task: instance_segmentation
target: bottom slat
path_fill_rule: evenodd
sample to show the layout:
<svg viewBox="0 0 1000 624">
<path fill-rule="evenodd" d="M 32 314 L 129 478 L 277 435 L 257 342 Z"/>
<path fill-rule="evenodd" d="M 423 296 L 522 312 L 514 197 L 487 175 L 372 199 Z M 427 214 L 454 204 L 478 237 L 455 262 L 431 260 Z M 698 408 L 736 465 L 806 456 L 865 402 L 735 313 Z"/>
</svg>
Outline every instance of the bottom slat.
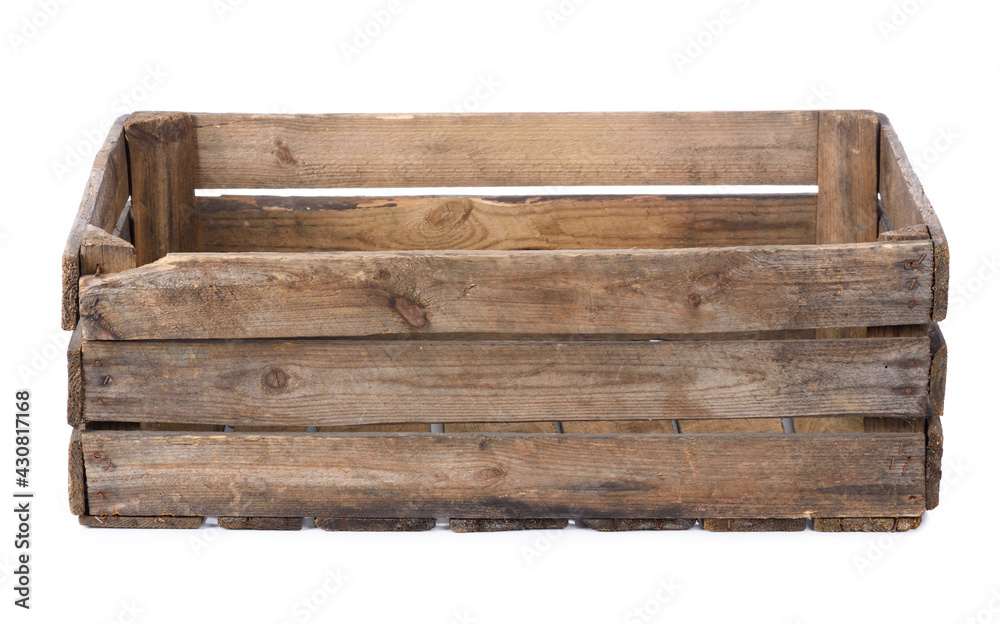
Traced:
<svg viewBox="0 0 1000 624">
<path fill-rule="evenodd" d="M 101 516 L 81 515 L 78 522 L 83 526 L 99 528 L 125 528 L 148 529 L 196 529 L 202 526 L 204 520 L 201 516 L 187 517 L 161 516 L 146 517 L 140 516 Z"/>
<path fill-rule="evenodd" d="M 599 531 L 624 531 L 647 530 L 684 530 L 692 528 L 696 521 L 692 519 L 609 519 L 591 518 L 582 520 L 583 524 L 592 529 Z"/>
<path fill-rule="evenodd" d="M 561 529 L 568 525 L 568 519 L 535 518 L 531 519 L 502 519 L 481 518 L 469 519 L 454 518 L 450 520 L 450 530 L 457 533 L 492 532 L 522 530 Z"/>
<path fill-rule="evenodd" d="M 904 518 L 815 518 L 814 523 L 814 530 L 821 532 L 901 532 L 917 528 L 921 523 L 921 517 L 906 517 Z"/>
<path fill-rule="evenodd" d="M 378 532 L 397 531 L 426 531 L 434 528 L 437 521 L 433 518 L 315 518 L 315 524 L 318 528 L 328 531 L 347 531 L 351 532 L 362 531 L 374 531 Z"/>
<path fill-rule="evenodd" d="M 89 514 L 152 516 L 303 516 L 341 518 L 701 518 L 912 517 L 921 516 L 925 507 L 924 434 L 774 435 L 649 435 L 503 434 L 167 433 L 89 430 L 81 432 Z"/>
</svg>

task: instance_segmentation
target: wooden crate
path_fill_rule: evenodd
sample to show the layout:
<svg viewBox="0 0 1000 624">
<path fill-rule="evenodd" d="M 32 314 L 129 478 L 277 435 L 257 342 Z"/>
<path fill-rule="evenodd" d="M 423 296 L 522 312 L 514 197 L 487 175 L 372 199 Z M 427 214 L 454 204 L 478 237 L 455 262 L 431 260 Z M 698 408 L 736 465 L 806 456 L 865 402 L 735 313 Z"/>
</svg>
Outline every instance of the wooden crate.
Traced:
<svg viewBox="0 0 1000 624">
<path fill-rule="evenodd" d="M 456 531 L 562 527 L 571 518 L 599 530 L 703 528 L 717 531 L 802 530 L 904 530 L 938 502 L 946 347 L 937 326 L 947 306 L 948 250 L 943 231 L 887 119 L 870 111 L 802 112 L 365 115 L 274 115 L 139 113 L 118 120 L 98 157 L 64 256 L 64 328 L 75 331 L 69 352 L 70 496 L 72 511 L 91 527 L 196 527 L 208 515 L 230 528 L 299 529 L 305 516 L 329 530 L 423 530 L 446 518 Z M 549 187 L 588 185 L 814 185 L 817 192 L 695 195 L 598 195 L 281 197 L 268 195 L 198 196 L 196 189 Z"/>
</svg>

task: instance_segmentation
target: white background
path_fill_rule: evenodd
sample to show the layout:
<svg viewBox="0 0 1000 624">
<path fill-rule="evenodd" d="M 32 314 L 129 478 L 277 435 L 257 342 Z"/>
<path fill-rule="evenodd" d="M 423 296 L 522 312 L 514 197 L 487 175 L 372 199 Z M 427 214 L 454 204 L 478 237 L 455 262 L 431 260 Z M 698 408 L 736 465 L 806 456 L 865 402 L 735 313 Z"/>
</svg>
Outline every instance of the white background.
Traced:
<svg viewBox="0 0 1000 624">
<path fill-rule="evenodd" d="M 12 607 L 13 514 L 0 511 L 0 621 L 158 622 L 186 619 L 259 622 L 405 621 L 409 622 L 624 621 L 638 608 L 649 621 L 842 622 L 846 620 L 928 622 L 999 621 L 1000 571 L 996 570 L 1000 423 L 996 398 L 998 256 L 997 149 L 998 4 L 985 1 L 856 0 L 818 3 L 766 0 L 691 3 L 594 0 L 561 6 L 566 20 L 552 21 L 560 2 L 400 0 L 401 9 L 359 53 L 347 58 L 342 48 L 389 0 L 339 3 L 189 0 L 156 3 L 5 0 L 0 16 L 4 143 L 0 247 L 3 423 L 12 421 L 14 389 L 28 386 L 34 397 L 33 603 L 30 614 Z M 746 110 L 865 107 L 889 114 L 946 229 L 952 249 L 950 314 L 942 326 L 950 347 L 945 468 L 941 503 L 916 531 L 903 534 L 711 534 L 701 530 L 607 534 L 570 527 L 564 531 L 458 535 L 443 529 L 413 534 L 272 533 L 201 531 L 104 531 L 79 528 L 66 500 L 65 334 L 59 330 L 60 255 L 98 144 L 112 118 L 134 109 L 235 112 L 421 112 L 454 110 L 456 104 L 482 111 Z M 7 510 L 13 485 L 13 428 L 0 426 L 0 509 Z M 347 577 L 331 594 L 323 591 L 328 572 Z M 316 611 L 302 606 L 311 595 L 324 600 Z M 499 83 L 491 92 L 475 89 L 481 81 Z M 697 56 L 679 69 L 677 54 Z M 657 591 L 662 582 L 677 587 L 673 594 Z"/>
</svg>

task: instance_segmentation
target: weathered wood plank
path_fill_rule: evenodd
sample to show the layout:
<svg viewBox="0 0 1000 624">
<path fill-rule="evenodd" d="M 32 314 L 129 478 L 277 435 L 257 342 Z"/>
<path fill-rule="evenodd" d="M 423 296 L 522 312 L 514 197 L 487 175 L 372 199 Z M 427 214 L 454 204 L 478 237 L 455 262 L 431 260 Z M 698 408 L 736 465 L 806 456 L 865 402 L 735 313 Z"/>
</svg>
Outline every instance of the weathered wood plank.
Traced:
<svg viewBox="0 0 1000 624">
<path fill-rule="evenodd" d="M 201 527 L 204 521 L 204 517 L 190 516 L 186 517 L 168 516 L 125 516 L 103 515 L 98 516 L 86 515 L 81 515 L 78 522 L 84 526 L 96 528 L 141 529 L 197 529 Z"/>
<path fill-rule="evenodd" d="M 391 333 L 497 332 L 502 333 L 627 333 L 739 331 L 920 323 L 928 321 L 930 306 L 930 266 L 917 260 L 931 251 L 928 241 L 844 245 L 619 251 L 490 251 L 183 254 L 174 254 L 135 271 L 81 279 L 81 312 L 86 340 L 358 336 Z M 169 310 L 170 314 L 148 314 L 150 310 Z"/>
<path fill-rule="evenodd" d="M 679 433 L 675 430 L 672 420 L 620 420 L 612 421 L 603 420 L 599 421 L 561 421 L 562 433 L 574 434 L 644 433 L 667 434 Z"/>
<path fill-rule="evenodd" d="M 77 327 L 72 334 L 67 349 L 67 423 L 75 428 L 82 422 L 84 407 L 84 395 L 82 351 L 82 327 Z"/>
<path fill-rule="evenodd" d="M 706 434 L 763 433 L 780 434 L 784 432 L 781 418 L 731 418 L 729 419 L 711 419 L 707 420 L 697 419 L 692 420 L 684 419 L 678 420 L 679 434 Z M 762 409 L 761 414 L 772 415 L 768 410 Z"/>
<path fill-rule="evenodd" d="M 814 518 L 814 530 L 821 532 L 902 532 L 920 527 L 922 517 L 913 517 L 891 518 Z"/>
<path fill-rule="evenodd" d="M 130 115 L 124 127 L 128 146 L 132 191 L 132 232 L 139 265 L 147 265 L 171 252 L 188 251 L 194 247 L 194 211 L 195 135 L 190 115 L 183 113 L 165 113 L 137 112 Z"/>
<path fill-rule="evenodd" d="M 873 415 L 865 417 L 862 423 L 863 431 L 869 433 L 891 433 L 895 432 L 906 433 L 920 433 L 924 431 L 926 414 L 925 409 L 920 412 L 916 412 L 907 418 L 885 418 Z M 871 338 L 921 338 L 928 337 L 928 327 L 925 323 L 921 325 L 875 326 L 867 328 L 867 335 Z M 930 339 L 928 338 L 927 347 L 930 348 Z M 927 367 L 929 376 L 931 366 Z M 928 360 L 931 355 L 928 351 Z"/>
<path fill-rule="evenodd" d="M 715 196 L 593 195 L 510 197 L 289 197 L 243 196 L 201 197 L 196 199 L 197 238 L 193 252 L 253 252 L 376 251 L 460 249 L 464 250 L 653 249 L 755 245 L 812 244 L 815 240 L 816 194 Z"/>
<path fill-rule="evenodd" d="M 196 181 L 198 188 L 374 188 L 579 185 L 814 184 L 816 180 L 817 113 L 807 111 L 765 112 L 545 113 L 370 115 L 261 115 L 193 114 L 198 151 Z"/>
<path fill-rule="evenodd" d="M 314 522 L 318 528 L 328 531 L 347 531 L 351 532 L 364 531 L 390 531 L 394 532 L 405 531 L 424 531 L 433 529 L 436 524 L 436 518 L 329 518 L 317 517 Z"/>
<path fill-rule="evenodd" d="M 450 523 L 450 531 L 459 533 L 497 532 L 519 530 L 550 530 L 567 528 L 568 523 L 567 519 L 534 518 L 528 519 L 482 518 L 468 519 L 462 518 L 451 518 Z"/>
<path fill-rule="evenodd" d="M 922 224 L 927 226 L 933 246 L 934 281 L 933 292 L 932 320 L 938 322 L 944 319 L 947 313 L 950 251 L 943 229 L 937 216 L 925 194 L 922 186 L 908 159 L 896 133 L 886 116 L 879 114 L 880 128 L 880 165 L 879 190 L 886 220 L 891 229 Z"/>
<path fill-rule="evenodd" d="M 108 274 L 135 268 L 137 266 L 135 249 L 131 244 L 120 238 L 92 225 L 88 225 L 80 248 L 80 275 Z"/>
<path fill-rule="evenodd" d="M 713 532 L 796 532 L 805 530 L 807 526 L 807 518 L 710 518 L 702 519 L 702 525 L 705 530 Z"/>
<path fill-rule="evenodd" d="M 302 517 L 218 517 L 218 523 L 221 528 L 233 530 L 265 530 L 296 531 L 302 529 L 303 521 Z"/>
<path fill-rule="evenodd" d="M 878 120 L 875 114 L 858 111 L 821 111 L 819 115 L 818 158 L 817 243 L 821 245 L 844 243 L 867 243 L 875 241 L 878 237 Z M 857 419 L 829 421 L 817 420 L 808 423 L 798 419 L 794 421 L 795 431 L 820 431 L 859 432 L 864 430 L 864 422 Z M 862 338 L 866 336 L 866 327 L 819 327 L 816 338 Z M 886 326 L 893 323 L 871 323 Z"/>
<path fill-rule="evenodd" d="M 62 306 L 61 321 L 63 330 L 74 330 L 78 319 L 78 299 L 80 272 L 80 249 L 87 225 L 93 225 L 109 232 L 113 230 L 124 205 L 129 196 L 129 172 L 123 127 L 128 116 L 122 116 L 112 124 L 107 138 L 96 156 L 79 209 L 70 231 L 62 258 Z"/>
<path fill-rule="evenodd" d="M 248 427 L 354 426 L 399 423 L 519 423 L 561 420 L 566 433 L 576 432 L 568 421 L 659 419 L 778 419 L 782 417 L 870 415 L 923 418 L 929 366 L 929 340 L 925 337 L 880 339 L 656 342 L 458 342 L 323 340 L 182 341 L 86 341 L 83 345 L 84 420 L 225 424 Z M 476 431 L 475 427 L 447 424 L 447 431 Z M 551 421 L 543 431 L 556 431 Z M 673 433 L 667 421 L 662 432 Z"/>
<path fill-rule="evenodd" d="M 927 509 L 936 508 L 939 502 L 940 492 L 940 483 L 942 476 L 943 433 L 940 416 L 930 402 L 928 408 L 928 415 L 926 423 L 926 465 L 925 469 L 926 481 L 926 491 Z"/>
<path fill-rule="evenodd" d="M 69 469 L 68 486 L 69 504 L 71 513 L 78 516 L 87 515 L 86 492 L 86 480 L 82 444 L 79 429 L 74 429 L 70 441 L 68 457 L 68 465 Z"/>
<path fill-rule="evenodd" d="M 929 389 L 930 400 L 936 412 L 939 416 L 944 414 L 944 406 L 947 372 L 947 345 L 938 323 L 931 323 L 929 327 L 929 334 L 931 354 Z"/>
<path fill-rule="evenodd" d="M 365 517 L 586 518 L 756 517 L 919 516 L 924 512 L 924 436 L 915 434 L 674 436 L 670 435 L 585 436 L 534 434 L 251 434 L 231 433 L 201 434 L 83 431 L 82 435 L 90 514 Z"/>
<path fill-rule="evenodd" d="M 881 242 L 912 240 L 930 240 L 930 235 L 927 226 L 922 224 L 904 226 L 898 229 L 880 232 L 877 240 Z"/>
<path fill-rule="evenodd" d="M 589 528 L 599 531 L 623 531 L 646 530 L 684 530 L 692 528 L 696 521 L 692 519 L 610 519 L 590 518 L 581 520 L 583 524 Z"/>
</svg>

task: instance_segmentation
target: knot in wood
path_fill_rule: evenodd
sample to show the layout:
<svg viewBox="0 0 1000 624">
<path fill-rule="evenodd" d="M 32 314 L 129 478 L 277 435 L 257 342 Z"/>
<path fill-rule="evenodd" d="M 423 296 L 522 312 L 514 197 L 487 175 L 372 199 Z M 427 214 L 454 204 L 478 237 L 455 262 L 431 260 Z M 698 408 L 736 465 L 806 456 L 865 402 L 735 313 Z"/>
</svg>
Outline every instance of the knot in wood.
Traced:
<svg viewBox="0 0 1000 624">
<path fill-rule="evenodd" d="M 402 296 L 397 296 L 392 299 L 393 308 L 412 326 L 418 328 L 424 327 L 427 321 L 426 314 L 422 308 L 416 304 Z"/>
<path fill-rule="evenodd" d="M 289 379 L 289 374 L 278 368 L 274 368 L 267 371 L 263 377 L 263 386 L 268 390 L 280 391 L 285 389 Z"/>
</svg>

